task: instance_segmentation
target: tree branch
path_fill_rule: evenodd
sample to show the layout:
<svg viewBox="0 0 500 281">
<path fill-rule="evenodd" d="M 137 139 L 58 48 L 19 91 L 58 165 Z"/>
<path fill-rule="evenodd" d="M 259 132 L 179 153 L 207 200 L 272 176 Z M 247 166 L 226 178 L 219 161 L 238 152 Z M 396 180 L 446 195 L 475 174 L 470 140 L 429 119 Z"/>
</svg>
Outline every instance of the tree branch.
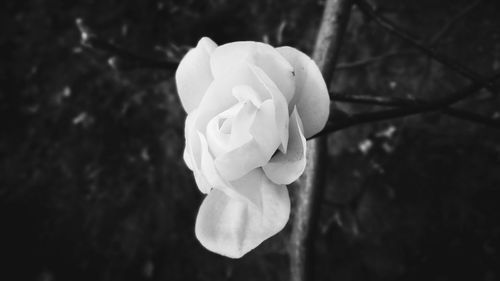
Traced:
<svg viewBox="0 0 500 281">
<path fill-rule="evenodd" d="M 433 46 L 437 44 L 452 28 L 458 21 L 464 17 L 476 7 L 482 0 L 477 0 L 472 3 L 467 5 L 456 14 L 452 18 L 446 22 L 440 30 L 434 34 L 428 42 L 428 46 Z M 410 55 L 415 53 L 415 51 L 407 50 L 403 50 L 399 51 L 395 51 L 389 52 L 379 55 L 351 62 L 345 62 L 337 64 L 335 68 L 337 70 L 351 69 L 352 68 L 365 66 L 371 63 L 386 59 L 391 57 L 400 56 Z"/>
<path fill-rule="evenodd" d="M 356 125 L 386 120 L 433 111 L 441 110 L 472 95 L 486 84 L 491 83 L 500 77 L 500 71 L 497 72 L 489 78 L 473 84 L 446 97 L 430 102 L 393 109 L 367 113 L 363 113 L 352 115 L 346 115 L 341 118 L 333 118 L 323 131 L 312 137 L 310 139 L 323 136 L 330 133 Z"/>
<path fill-rule="evenodd" d="M 475 0 L 477 1 L 471 3 L 467 5 L 450 19 L 450 20 L 445 23 L 442 29 L 441 29 L 429 40 L 428 44 L 431 46 L 436 45 L 440 39 L 444 37 L 458 21 L 464 17 L 476 7 L 479 3 L 483 1 L 484 0 Z"/>
<path fill-rule="evenodd" d="M 412 36 L 398 28 L 395 24 L 386 18 L 378 14 L 372 6 L 365 0 L 355 0 L 357 5 L 361 11 L 372 19 L 383 28 L 406 42 L 430 57 L 458 73 L 474 82 L 480 82 L 483 77 L 476 72 L 460 63 L 445 56 L 437 52 L 434 47 L 427 47 L 420 43 Z M 493 93 L 497 92 L 493 84 L 489 83 L 483 86 Z"/>
<path fill-rule="evenodd" d="M 292 218 L 292 231 L 290 241 L 290 276 L 292 281 L 298 281 L 313 280 L 312 267 L 313 242 L 316 231 L 319 209 L 321 204 L 319 204 L 324 188 L 324 172 L 326 161 L 326 138 L 321 137 L 307 142 L 307 165 L 303 176 L 300 178 L 301 188 L 297 189 L 295 195 L 296 203 Z M 322 21 L 317 37 L 313 54 L 313 58 L 319 67 L 327 84 L 331 79 L 336 61 L 342 44 L 342 39 L 349 19 L 352 2 L 351 0 L 328 0 L 325 5 Z"/>
<path fill-rule="evenodd" d="M 402 51 L 397 51 L 389 52 L 375 56 L 364 59 L 356 60 L 358 61 L 340 63 L 336 65 L 335 70 L 339 70 L 350 69 L 352 68 L 365 66 L 371 63 L 383 60 L 392 57 L 401 56 L 405 56 L 415 54 L 415 51 L 405 50 L 400 50 Z"/>
<path fill-rule="evenodd" d="M 115 69 L 128 69 L 140 67 L 153 68 L 157 68 L 169 70 L 174 70 L 177 68 L 178 62 L 150 58 L 137 54 L 111 43 L 100 37 L 87 26 L 81 18 L 77 18 L 76 23 L 81 35 L 81 45 L 88 48 L 100 50 L 105 52 L 112 56 L 108 60 L 108 64 Z"/>
<path fill-rule="evenodd" d="M 379 97 L 360 95 L 332 94 L 332 100 L 334 101 L 341 102 L 383 106 L 400 107 L 414 106 L 427 103 L 427 102 L 420 100 L 415 99 L 411 99 Z M 496 129 L 500 129 L 500 120 L 489 118 L 479 114 L 463 110 L 448 107 L 440 110 L 447 115 L 455 118 L 479 124 L 490 127 Z"/>
</svg>

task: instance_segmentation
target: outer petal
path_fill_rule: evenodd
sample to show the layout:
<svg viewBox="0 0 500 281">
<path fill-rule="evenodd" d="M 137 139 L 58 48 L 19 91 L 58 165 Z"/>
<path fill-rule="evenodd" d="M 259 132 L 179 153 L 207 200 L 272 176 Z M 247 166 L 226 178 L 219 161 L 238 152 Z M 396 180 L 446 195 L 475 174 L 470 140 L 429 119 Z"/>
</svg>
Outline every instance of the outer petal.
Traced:
<svg viewBox="0 0 500 281">
<path fill-rule="evenodd" d="M 192 140 L 189 141 L 190 145 L 185 147 L 184 158 L 186 163 L 191 165 L 190 169 L 192 170 L 195 177 L 196 183 L 198 187 L 201 192 L 206 194 L 214 187 L 205 176 L 202 169 L 203 163 L 203 158 L 206 154 L 204 153 L 202 144 L 200 140 L 199 136 L 194 136 Z M 189 158 L 189 162 L 187 161 Z"/>
<path fill-rule="evenodd" d="M 262 200 L 259 207 L 242 200 L 235 199 L 216 189 L 212 190 L 204 200 L 199 210 L 195 228 L 196 236 L 203 246 L 212 251 L 231 258 L 239 258 L 273 235 L 282 230 L 288 220 L 290 212 L 290 202 L 288 192 L 285 186 L 272 183 L 265 177 L 260 169 L 256 169 L 248 175 L 247 183 L 240 188 L 247 189 Z"/>
<path fill-rule="evenodd" d="M 263 170 L 270 180 L 277 184 L 289 184 L 298 179 L 304 171 L 306 164 L 306 140 L 303 133 L 302 123 L 296 109 L 295 109 L 292 114 L 290 121 L 290 134 L 287 153 L 283 153 L 279 150 L 267 165 L 263 166 Z"/>
<path fill-rule="evenodd" d="M 186 141 L 185 146 L 183 157 L 185 162 L 189 169 L 194 170 L 195 163 L 195 159 L 193 159 L 192 146 L 191 141 L 190 141 L 193 136 L 194 130 L 194 122 L 197 118 L 198 110 L 193 110 L 186 118 L 185 122 L 185 126 L 184 133 Z"/>
<path fill-rule="evenodd" d="M 185 132 L 186 142 L 183 157 L 186 164 L 188 168 L 192 170 L 198 187 L 200 191 L 204 193 L 208 193 L 213 186 L 211 185 L 202 173 L 202 152 L 203 150 L 202 143 L 198 134 L 198 132 L 194 127 L 194 120 L 196 120 L 198 114 L 198 110 L 194 110 L 190 115 L 189 113 L 186 119 Z"/>
<path fill-rule="evenodd" d="M 302 119 L 305 137 L 309 138 L 322 130 L 328 120 L 330 100 L 329 99 L 328 90 L 322 75 L 315 62 L 302 52 L 292 47 L 281 47 L 276 50 L 288 60 L 295 70 L 296 93 L 292 103 L 296 103 L 298 113 Z"/>
<path fill-rule="evenodd" d="M 206 139 L 202 134 L 198 132 L 198 136 L 201 144 L 201 171 L 204 177 L 212 188 L 217 187 L 221 188 L 226 186 L 227 184 L 220 176 L 215 167 L 213 157 L 209 151 L 208 146 Z M 203 192 L 206 193 L 208 192 Z"/>
<path fill-rule="evenodd" d="M 251 64 L 261 68 L 271 79 L 277 86 L 289 103 L 295 93 L 295 85 L 292 65 L 285 59 L 271 46 L 260 42 L 243 41 L 241 42 L 235 42 L 223 45 L 217 48 L 213 53 L 211 59 L 211 69 L 216 79 L 224 79 L 228 70 L 243 60 L 247 61 Z"/>
<path fill-rule="evenodd" d="M 181 61 L 175 74 L 177 89 L 181 103 L 186 112 L 189 113 L 198 106 L 207 88 L 213 80 L 213 77 L 210 68 L 210 56 L 217 46 L 211 39 L 204 37 L 198 43 L 196 47 L 188 52 Z"/>
</svg>

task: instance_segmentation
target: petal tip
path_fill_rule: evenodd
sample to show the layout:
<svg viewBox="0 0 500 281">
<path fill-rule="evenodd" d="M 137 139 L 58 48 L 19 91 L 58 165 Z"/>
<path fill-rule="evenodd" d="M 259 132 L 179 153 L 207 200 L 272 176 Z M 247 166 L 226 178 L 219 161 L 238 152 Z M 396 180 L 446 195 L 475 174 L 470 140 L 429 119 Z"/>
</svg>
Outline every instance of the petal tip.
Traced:
<svg viewBox="0 0 500 281">
<path fill-rule="evenodd" d="M 209 54 L 213 52 L 217 46 L 217 45 L 213 40 L 208 37 L 203 37 L 198 41 L 197 46 L 197 47 L 201 47 Z"/>
</svg>

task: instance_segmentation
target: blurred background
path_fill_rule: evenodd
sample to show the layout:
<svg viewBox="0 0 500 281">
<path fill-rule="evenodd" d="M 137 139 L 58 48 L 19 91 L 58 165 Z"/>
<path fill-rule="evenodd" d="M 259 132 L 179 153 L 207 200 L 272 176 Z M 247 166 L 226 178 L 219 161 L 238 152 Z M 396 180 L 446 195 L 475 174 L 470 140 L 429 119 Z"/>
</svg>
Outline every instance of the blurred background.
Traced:
<svg viewBox="0 0 500 281">
<path fill-rule="evenodd" d="M 98 36 L 136 53 L 159 60 L 177 60 L 204 35 L 220 44 L 237 40 L 257 40 L 276 45 L 290 45 L 311 53 L 324 2 L 315 0 L 196 1 L 192 0 L 78 0 L 72 1 L 38 0 L 0 1 L 0 269 L 0 280 L 29 280 L 46 281 L 69 280 L 288 280 L 287 242 L 290 226 L 240 260 L 231 260 L 206 251 L 194 237 L 194 222 L 202 197 L 182 159 L 184 114 L 177 97 L 172 70 L 138 65 L 116 70 L 106 63 L 112 54 L 82 47 L 75 20 L 81 17 Z M 401 119 L 357 126 L 329 136 L 329 163 L 327 187 L 322 206 L 315 258 L 316 280 L 354 281 L 359 280 L 500 280 L 500 132 L 484 125 L 453 119 L 437 112 Z M 354 8 L 331 89 L 337 93 L 375 96 L 431 99 L 444 96 L 467 85 L 468 81 L 395 38 Z M 500 2 L 492 0 L 448 0 L 444 1 L 375 0 L 379 12 L 427 44 L 487 76 L 500 67 Z M 484 90 L 458 106 L 492 118 L 500 118 L 500 97 Z M 376 107 L 338 103 L 338 107 L 349 112 L 366 112 Z"/>
</svg>

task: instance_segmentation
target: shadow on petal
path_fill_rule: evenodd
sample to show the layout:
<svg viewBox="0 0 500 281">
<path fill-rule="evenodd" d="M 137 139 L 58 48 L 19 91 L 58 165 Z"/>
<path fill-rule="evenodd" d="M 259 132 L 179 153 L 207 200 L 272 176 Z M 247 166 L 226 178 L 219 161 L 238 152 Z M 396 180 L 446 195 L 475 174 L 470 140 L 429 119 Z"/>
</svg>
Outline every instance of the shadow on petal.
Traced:
<svg viewBox="0 0 500 281">
<path fill-rule="evenodd" d="M 304 171 L 306 164 L 306 140 L 303 133 L 302 123 L 297 111 L 296 107 L 291 116 L 290 123 L 290 132 L 288 145 L 288 149 L 286 153 L 279 151 L 273 157 L 263 168 L 264 172 L 268 176 L 270 180 L 278 184 L 289 184 L 298 179 Z"/>
</svg>

